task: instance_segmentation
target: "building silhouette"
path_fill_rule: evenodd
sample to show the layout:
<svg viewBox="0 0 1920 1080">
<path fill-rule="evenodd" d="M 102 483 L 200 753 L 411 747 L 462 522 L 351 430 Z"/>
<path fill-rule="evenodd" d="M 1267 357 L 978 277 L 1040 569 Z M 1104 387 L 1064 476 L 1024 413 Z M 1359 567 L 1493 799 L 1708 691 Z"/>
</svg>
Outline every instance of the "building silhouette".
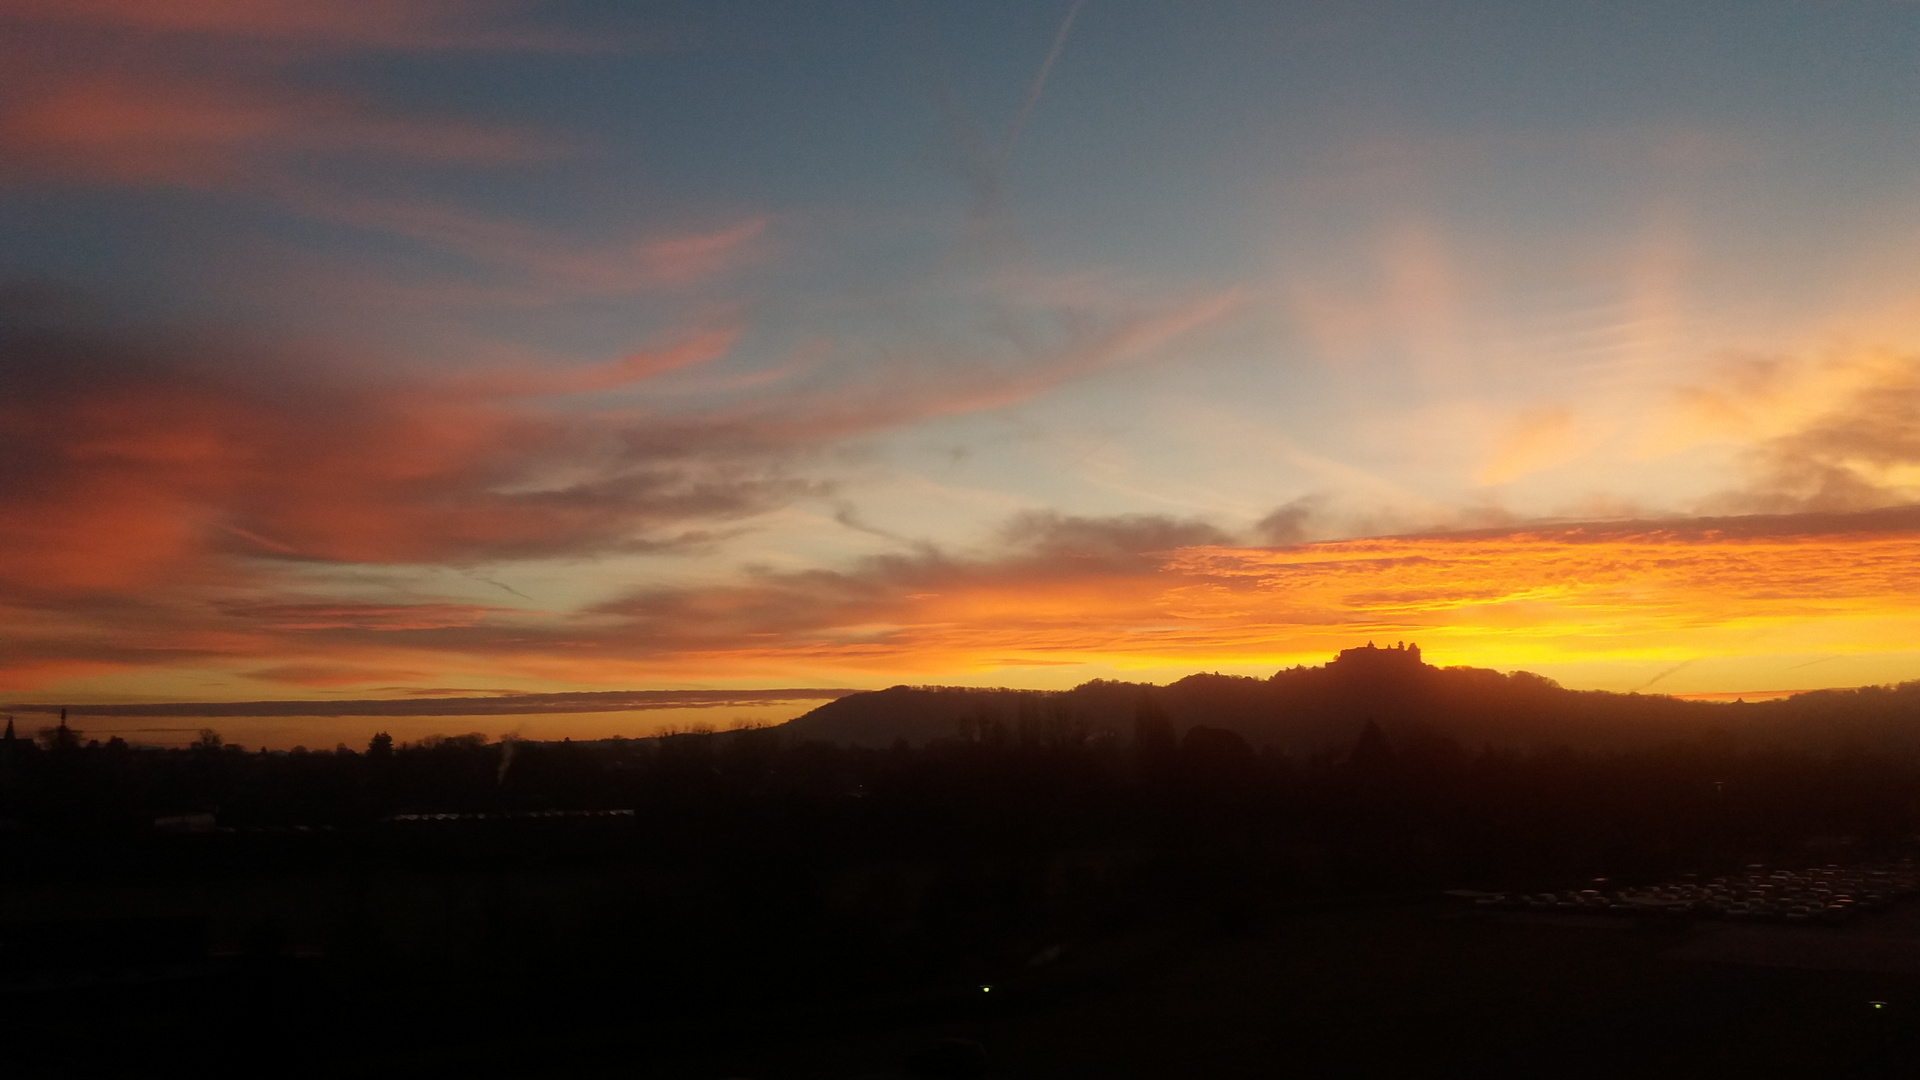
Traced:
<svg viewBox="0 0 1920 1080">
<path fill-rule="evenodd" d="M 1387 648 L 1378 648 L 1370 640 L 1366 646 L 1343 650 L 1328 664 L 1328 668 L 1345 673 L 1363 674 L 1405 672 L 1415 671 L 1423 666 L 1420 648 L 1415 643 L 1401 642 Z"/>
</svg>

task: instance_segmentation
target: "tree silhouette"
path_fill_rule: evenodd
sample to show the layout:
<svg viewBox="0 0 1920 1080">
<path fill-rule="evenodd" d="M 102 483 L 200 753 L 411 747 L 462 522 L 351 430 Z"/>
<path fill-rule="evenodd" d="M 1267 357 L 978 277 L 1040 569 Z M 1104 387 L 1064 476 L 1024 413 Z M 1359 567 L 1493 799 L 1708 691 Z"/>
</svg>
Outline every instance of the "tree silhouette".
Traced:
<svg viewBox="0 0 1920 1080">
<path fill-rule="evenodd" d="M 69 727 L 64 717 L 58 725 L 39 728 L 37 735 L 43 747 L 51 751 L 69 751 L 81 748 L 83 732 Z"/>
<path fill-rule="evenodd" d="M 1372 775 L 1381 773 L 1391 768 L 1395 760 L 1395 752 L 1378 723 L 1369 718 L 1348 756 L 1347 762 L 1356 771 Z"/>
<path fill-rule="evenodd" d="M 1133 729 L 1133 746 L 1137 767 L 1144 773 L 1163 771 L 1171 766 L 1178 747 L 1178 742 L 1171 720 L 1154 695 L 1142 691 L 1136 706 Z"/>
</svg>

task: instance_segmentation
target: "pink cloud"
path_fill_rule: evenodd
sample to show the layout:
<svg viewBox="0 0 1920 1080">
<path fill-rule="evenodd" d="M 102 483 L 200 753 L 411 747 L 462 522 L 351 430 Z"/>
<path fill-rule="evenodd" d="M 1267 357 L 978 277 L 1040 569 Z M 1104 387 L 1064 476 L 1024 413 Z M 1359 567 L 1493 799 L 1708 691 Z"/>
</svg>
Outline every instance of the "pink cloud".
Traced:
<svg viewBox="0 0 1920 1080">
<path fill-rule="evenodd" d="M 584 394 L 618 389 L 665 373 L 693 367 L 728 355 L 741 331 L 730 327 L 696 333 L 665 347 L 637 350 L 613 362 L 561 370 L 533 365 L 450 377 L 449 388 L 476 395 L 492 397 L 530 397 Z"/>
<path fill-rule="evenodd" d="M 400 116 L 348 95 L 296 90 L 259 75 L 202 75 L 134 64 L 134 70 L 30 69 L 0 77 L 7 101 L 0 108 L 0 147 L 9 161 L 0 175 L 15 180 L 80 179 L 98 183 L 208 187 L 266 193 L 284 187 L 291 154 L 309 151 L 422 161 L 492 165 L 549 158 L 563 150 L 557 140 L 520 128 L 454 119 Z"/>
<path fill-rule="evenodd" d="M 683 283 L 704 279 L 737 264 L 766 230 L 768 218 L 757 215 L 715 232 L 654 240 L 640 246 L 640 261 L 655 281 Z"/>
<path fill-rule="evenodd" d="M 336 48 L 602 51 L 622 45 L 606 37 L 513 23 L 510 17 L 527 4 L 440 0 L 328 0 L 322 4 L 295 0 L 170 0 L 161 4 L 137 0 L 13 0 L 0 14 L 0 19 L 101 30 L 164 35 L 196 35 L 261 40 L 301 46 Z"/>
<path fill-rule="evenodd" d="M 573 294 L 614 295 L 663 286 L 681 286 L 725 273 L 751 260 L 770 220 L 764 216 L 751 216 L 715 232 L 659 236 L 646 240 L 582 241 L 499 218 L 478 215 L 436 202 L 355 196 L 308 186 L 286 185 L 279 191 L 290 207 L 306 215 L 360 228 L 400 235 L 539 281 L 544 288 Z"/>
<path fill-rule="evenodd" d="M 345 367 L 283 357 L 199 355 L 102 339 L 12 338 L 4 364 L 9 393 L 0 403 L 0 453 L 9 463 L 9 483 L 0 487 L 0 580 L 27 590 L 120 589 L 223 573 L 233 558 L 286 557 L 341 562 L 422 563 L 611 550 L 674 542 L 673 537 L 776 504 L 797 490 L 794 484 L 750 465 L 727 469 L 712 460 L 712 435 L 690 426 L 677 442 L 623 447 L 621 418 L 549 408 L 526 396 L 605 390 L 724 353 L 732 332 L 714 331 L 584 371 L 544 374 L 532 369 L 488 378 L 377 378 Z"/>
</svg>

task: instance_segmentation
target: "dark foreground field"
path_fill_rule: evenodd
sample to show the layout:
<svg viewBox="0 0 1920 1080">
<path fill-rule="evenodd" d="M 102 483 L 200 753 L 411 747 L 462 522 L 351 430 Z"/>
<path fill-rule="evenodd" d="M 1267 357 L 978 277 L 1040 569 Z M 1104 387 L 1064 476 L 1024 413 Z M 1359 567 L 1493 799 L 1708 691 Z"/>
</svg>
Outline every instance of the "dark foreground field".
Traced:
<svg viewBox="0 0 1920 1080">
<path fill-rule="evenodd" d="M 773 959 L 716 945 L 710 971 L 662 944 L 661 963 L 636 954 L 556 965 L 534 954 L 570 931 L 523 925 L 527 940 L 469 941 L 464 952 L 419 936 L 506 933 L 518 913 L 590 908 L 597 883 L 581 874 L 413 874 L 395 868 L 355 880 L 258 874 L 248 878 L 12 888 L 4 917 L 39 934 L 120 934 L 112 947 L 69 949 L 61 966 L 13 965 L 4 989 L 10 1075 L 149 1075 L 176 1070 L 319 1076 L 537 1076 L 825 1078 L 981 1074 L 941 1070 L 940 1040 L 977 1042 L 994 1077 L 1430 1076 L 1865 1077 L 1920 1075 L 1920 902 L 1908 901 L 1844 928 L 1711 924 L 1649 927 L 1631 919 L 1483 912 L 1426 892 L 1249 912 L 1170 911 L 1042 949 L 1024 964 L 981 960 L 988 986 L 939 973 L 862 994 L 821 954 L 818 994 L 808 994 L 799 952 Z M 414 935 L 413 961 L 355 959 L 338 936 L 344 895 L 388 937 Z M 143 946 L 113 910 L 200 912 L 203 918 L 147 923 Z M 168 948 L 168 933 L 186 929 L 208 948 Z M 283 915 L 270 935 L 248 920 L 265 909 Z"/>
<path fill-rule="evenodd" d="M 286 755 L 236 751 L 212 737 L 178 752 L 84 743 L 55 729 L 38 750 L 16 742 L 0 793 L 0 1008 L 8 1020 L 7 1075 L 624 1076 L 669 1078 L 1431 1076 L 1920 1076 L 1920 898 L 1881 909 L 1886 884 L 1908 892 L 1920 811 L 1920 758 L 1896 747 L 1824 751 L 1707 741 L 1614 751 L 1469 749 L 1410 729 L 1396 742 L 1369 720 L 1348 749 L 1297 757 L 1203 725 L 1181 734 L 1144 698 L 1132 740 L 1090 736 L 1067 716 L 981 717 L 953 740 L 873 749 L 791 741 L 775 730 L 598 744 L 490 744 L 477 737 Z M 1737 876 L 1756 863 L 1811 871 L 1719 901 L 1638 887 Z M 1479 908 L 1443 893 L 1461 887 L 1532 896 L 1539 908 Z M 1791 925 L 1814 897 L 1863 909 L 1845 925 Z M 1548 901 L 1540 895 L 1604 879 L 1612 897 Z M 1676 904 L 1747 919 L 1678 921 Z"/>
<path fill-rule="evenodd" d="M 670 1066 L 633 1075 L 808 1077 L 881 1075 L 939 1037 L 964 1037 L 988 1048 L 996 1077 L 1472 1076 L 1477 1077 L 1920 1076 L 1920 967 L 1911 962 L 1920 938 L 1920 912 L 1908 908 L 1874 925 L 1827 932 L 1787 928 L 1652 930 L 1621 922 L 1467 915 L 1448 905 L 1409 901 L 1284 916 L 1243 937 L 1203 944 L 1133 941 L 1010 988 L 1005 997 L 910 1020 L 861 1025 L 852 1014 L 768 1045 L 684 1057 Z M 1902 942 L 1899 956 L 1880 964 L 1875 948 L 1888 938 Z"/>
</svg>

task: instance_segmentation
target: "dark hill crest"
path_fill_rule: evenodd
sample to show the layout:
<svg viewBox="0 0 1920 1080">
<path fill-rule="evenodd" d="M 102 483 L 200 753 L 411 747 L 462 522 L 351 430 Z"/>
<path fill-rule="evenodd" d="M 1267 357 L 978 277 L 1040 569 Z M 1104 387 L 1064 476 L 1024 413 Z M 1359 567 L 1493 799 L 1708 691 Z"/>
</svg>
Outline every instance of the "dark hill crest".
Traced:
<svg viewBox="0 0 1920 1080">
<path fill-rule="evenodd" d="M 1832 749 L 1850 745 L 1896 745 L 1920 750 L 1920 684 L 1813 692 L 1763 703 L 1708 703 L 1655 695 L 1569 690 L 1533 672 L 1432 666 L 1412 643 L 1380 647 L 1371 644 L 1343 651 L 1323 666 L 1282 669 L 1267 679 L 1197 672 L 1164 686 L 1098 679 L 1064 691 L 905 686 L 842 697 L 782 726 L 797 738 L 872 747 L 980 737 L 993 731 L 1077 730 L 1082 736 L 1130 741 L 1143 696 L 1167 716 L 1176 738 L 1199 726 L 1232 731 L 1255 747 L 1271 747 L 1293 755 L 1345 752 L 1370 721 L 1394 741 L 1444 739 L 1469 747 L 1626 749 L 1692 739 Z"/>
</svg>

